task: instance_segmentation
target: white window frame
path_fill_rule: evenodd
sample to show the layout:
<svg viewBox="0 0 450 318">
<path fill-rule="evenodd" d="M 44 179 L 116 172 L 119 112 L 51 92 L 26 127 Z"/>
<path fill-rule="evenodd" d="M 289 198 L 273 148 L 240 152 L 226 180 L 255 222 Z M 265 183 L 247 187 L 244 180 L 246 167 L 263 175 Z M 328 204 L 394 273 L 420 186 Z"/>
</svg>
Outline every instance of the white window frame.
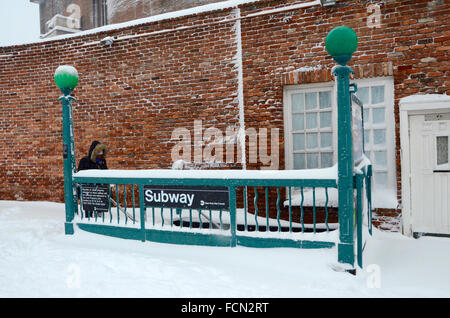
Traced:
<svg viewBox="0 0 450 318">
<path fill-rule="evenodd" d="M 285 169 L 289 170 L 294 168 L 293 134 L 292 129 L 292 115 L 291 94 L 311 92 L 327 88 L 331 89 L 332 107 L 332 122 L 333 154 L 333 164 L 336 164 L 337 159 L 337 85 L 334 80 L 333 82 L 315 84 L 295 85 L 285 86 L 283 92 L 284 133 L 285 149 Z M 387 155 L 387 188 L 392 191 L 392 195 L 396 196 L 397 188 L 396 176 L 395 141 L 394 97 L 394 84 L 393 77 L 381 77 L 377 78 L 350 80 L 350 83 L 356 83 L 359 89 L 363 87 L 384 85 L 385 124 L 378 126 L 368 126 L 365 122 L 365 129 L 380 128 L 386 129 L 386 144 L 385 144 Z M 374 191 L 376 191 L 376 184 L 374 184 Z"/>
<path fill-rule="evenodd" d="M 292 111 L 291 94 L 314 92 L 324 91 L 329 89 L 331 92 L 331 104 L 332 122 L 331 126 L 333 157 L 333 163 L 336 163 L 336 131 L 337 125 L 336 127 L 337 119 L 336 121 L 335 103 L 336 95 L 334 83 L 328 82 L 329 83 L 311 84 L 290 86 L 286 86 L 284 90 L 284 101 L 283 105 L 284 121 L 285 159 L 285 169 L 294 169 L 294 159 L 293 142 Z M 320 111 L 318 108 L 318 114 Z M 318 127 L 320 124 L 318 121 Z"/>
<path fill-rule="evenodd" d="M 359 88 L 385 85 L 384 94 L 385 120 L 384 124 L 380 124 L 368 125 L 364 123 L 365 130 L 370 129 L 372 130 L 377 129 L 386 129 L 385 143 L 386 142 L 385 146 L 387 154 L 387 161 L 386 165 L 387 169 L 387 187 L 392 190 L 397 190 L 396 179 L 395 149 L 395 126 L 394 103 L 394 92 L 393 77 L 383 77 L 379 78 L 362 79 L 351 81 L 356 83 Z M 372 148 L 371 152 L 376 151 L 377 147 L 372 144 Z M 377 171 L 375 165 L 373 164 L 373 172 Z M 369 142 L 373 142 L 373 135 L 372 138 Z M 376 189 L 376 184 L 374 184 L 374 189 Z M 373 161 L 373 154 L 371 159 Z M 379 147 L 378 150 L 382 150 Z"/>
</svg>

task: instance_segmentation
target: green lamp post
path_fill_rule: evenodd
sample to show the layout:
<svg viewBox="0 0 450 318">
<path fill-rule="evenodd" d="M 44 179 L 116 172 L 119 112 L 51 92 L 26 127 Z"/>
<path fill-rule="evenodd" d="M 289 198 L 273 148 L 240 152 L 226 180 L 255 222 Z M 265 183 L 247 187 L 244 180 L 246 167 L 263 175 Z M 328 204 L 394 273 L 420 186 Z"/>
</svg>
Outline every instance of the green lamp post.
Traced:
<svg viewBox="0 0 450 318">
<path fill-rule="evenodd" d="M 77 208 L 77 199 L 76 190 L 73 185 L 73 174 L 75 171 L 75 154 L 73 132 L 72 103 L 76 99 L 69 95 L 78 84 L 78 72 L 73 66 L 64 65 L 63 66 L 59 66 L 55 72 L 54 79 L 56 84 L 64 95 L 59 98 L 62 102 L 63 112 L 63 148 L 64 170 L 64 190 L 66 217 L 65 228 L 65 234 L 74 234 L 73 222 L 74 213 Z"/>
<path fill-rule="evenodd" d="M 352 131 L 351 96 L 349 78 L 350 73 L 353 73 L 352 69 L 346 65 L 350 60 L 358 45 L 358 39 L 356 33 L 350 28 L 345 26 L 341 26 L 333 29 L 327 36 L 325 42 L 326 50 L 339 65 L 333 68 L 333 75 L 335 75 L 337 83 L 337 101 L 338 123 L 338 179 L 339 229 L 338 262 L 354 265 L 353 213 L 353 206 L 354 202 L 353 195 L 353 162 Z"/>
</svg>

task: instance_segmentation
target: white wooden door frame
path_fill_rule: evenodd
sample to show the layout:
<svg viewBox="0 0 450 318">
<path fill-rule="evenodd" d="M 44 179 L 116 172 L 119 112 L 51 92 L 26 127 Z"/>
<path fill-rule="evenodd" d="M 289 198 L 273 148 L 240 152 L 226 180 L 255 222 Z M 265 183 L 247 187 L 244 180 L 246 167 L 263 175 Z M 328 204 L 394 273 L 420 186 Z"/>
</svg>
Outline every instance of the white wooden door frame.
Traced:
<svg viewBox="0 0 450 318">
<path fill-rule="evenodd" d="M 401 146 L 400 150 L 401 162 L 401 182 L 402 204 L 402 216 L 403 234 L 409 236 L 413 236 L 412 221 L 411 198 L 411 182 L 410 147 L 409 132 L 410 128 L 409 121 L 411 115 L 420 115 L 437 113 L 442 112 L 450 112 L 450 96 L 446 95 L 430 94 L 428 95 L 418 95 L 406 97 L 401 99 L 399 104 L 400 116 L 400 142 Z"/>
</svg>

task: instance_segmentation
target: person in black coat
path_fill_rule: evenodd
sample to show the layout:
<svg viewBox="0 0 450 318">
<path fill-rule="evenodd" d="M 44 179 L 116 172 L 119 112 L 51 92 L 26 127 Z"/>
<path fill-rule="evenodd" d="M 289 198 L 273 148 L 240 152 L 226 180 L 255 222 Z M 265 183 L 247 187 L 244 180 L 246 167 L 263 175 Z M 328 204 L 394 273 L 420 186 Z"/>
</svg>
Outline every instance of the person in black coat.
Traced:
<svg viewBox="0 0 450 318">
<path fill-rule="evenodd" d="M 88 155 L 82 158 L 79 163 L 78 167 L 78 171 L 92 169 L 107 169 L 106 157 L 107 147 L 106 145 L 98 141 L 93 141 L 90 147 Z"/>
<path fill-rule="evenodd" d="M 107 147 L 106 145 L 98 141 L 93 141 L 90 147 L 88 155 L 82 158 L 79 162 L 78 171 L 92 169 L 108 169 L 106 161 L 106 157 Z M 85 217 L 93 217 L 93 211 L 85 211 Z M 80 192 L 80 188 L 78 188 L 78 198 L 81 194 Z"/>
</svg>

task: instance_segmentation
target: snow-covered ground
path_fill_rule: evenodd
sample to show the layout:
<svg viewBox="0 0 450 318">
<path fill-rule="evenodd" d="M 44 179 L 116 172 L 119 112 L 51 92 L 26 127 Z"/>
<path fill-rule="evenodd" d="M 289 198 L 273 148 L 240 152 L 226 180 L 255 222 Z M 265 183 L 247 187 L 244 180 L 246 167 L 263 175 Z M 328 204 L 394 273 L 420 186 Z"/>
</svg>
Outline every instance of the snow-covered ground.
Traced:
<svg viewBox="0 0 450 318">
<path fill-rule="evenodd" d="M 73 237 L 64 235 L 64 205 L 50 202 L 30 202 L 0 201 L 0 297 L 162 297 L 204 298 L 217 297 L 238 298 L 347 297 L 450 297 L 450 239 L 425 237 L 418 239 L 408 238 L 396 233 L 381 232 L 375 229 L 366 246 L 365 269 L 359 271 L 357 276 L 333 270 L 337 262 L 337 248 L 329 249 L 308 250 L 285 248 L 269 249 L 186 246 L 124 240 L 91 234 L 78 229 Z"/>
</svg>

